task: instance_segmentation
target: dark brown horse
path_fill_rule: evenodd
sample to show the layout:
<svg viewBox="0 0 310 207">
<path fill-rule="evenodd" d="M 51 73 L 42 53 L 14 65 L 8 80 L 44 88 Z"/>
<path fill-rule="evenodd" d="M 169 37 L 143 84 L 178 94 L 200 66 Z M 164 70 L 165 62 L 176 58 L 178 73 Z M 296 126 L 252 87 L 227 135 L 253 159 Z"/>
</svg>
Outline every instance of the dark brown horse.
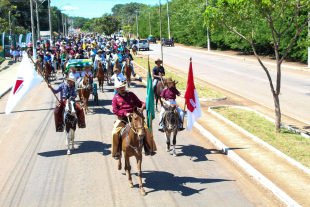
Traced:
<svg viewBox="0 0 310 207">
<path fill-rule="evenodd" d="M 161 96 L 160 96 L 163 90 L 166 86 L 167 85 L 166 80 L 167 79 L 164 79 L 161 77 L 160 81 L 158 81 L 157 85 L 154 92 L 156 103 L 156 111 L 158 111 L 157 105 L 158 103 L 158 99 L 160 102 L 162 107 L 163 105 L 163 103 L 161 99 Z"/>
<path fill-rule="evenodd" d="M 170 104 L 172 105 L 165 105 L 165 113 L 162 121 L 165 127 L 164 128 L 165 135 L 166 139 L 166 142 L 167 152 L 170 152 L 170 138 L 173 133 L 173 138 L 172 142 L 173 146 L 173 156 L 177 156 L 176 149 L 175 150 L 176 144 L 176 138 L 178 131 L 179 125 L 182 123 L 178 123 L 180 119 L 179 114 L 176 109 L 178 105 L 174 104 Z"/>
<path fill-rule="evenodd" d="M 78 85 L 78 93 L 80 100 L 83 99 L 84 109 L 85 113 L 89 112 L 88 111 L 88 101 L 90 96 L 91 90 L 91 78 L 89 74 L 86 74 L 82 79 L 82 80 Z"/>
<path fill-rule="evenodd" d="M 53 70 L 53 68 L 51 64 L 46 61 L 44 61 L 44 75 L 46 76 L 44 76 L 47 82 L 49 82 L 49 77 L 50 77 Z"/>
<path fill-rule="evenodd" d="M 137 55 L 137 48 L 138 47 L 134 46 L 132 48 L 132 53 L 135 55 Z"/>
<path fill-rule="evenodd" d="M 99 88 L 100 90 L 100 86 L 103 93 L 103 87 L 105 75 L 104 68 L 102 62 L 98 61 L 97 64 L 97 71 L 96 75 L 98 79 L 99 84 Z"/>
<path fill-rule="evenodd" d="M 121 147 L 124 154 L 125 164 L 125 171 L 129 181 L 129 187 L 133 189 L 133 184 L 131 174 L 131 167 L 129 158 L 133 156 L 135 156 L 137 163 L 139 182 L 139 186 L 141 195 L 146 195 L 142 182 L 142 172 L 141 168 L 142 162 L 142 150 L 144 138 L 146 134 L 144 126 L 144 121 L 143 110 L 136 107 L 135 107 L 134 111 L 133 116 L 127 125 L 125 126 L 126 128 L 123 134 L 122 135 L 122 140 Z M 118 168 L 120 171 L 122 167 L 121 163 L 121 159 L 119 159 Z"/>
<path fill-rule="evenodd" d="M 131 84 L 131 80 L 132 66 L 130 64 L 130 62 L 128 58 L 127 57 L 124 69 L 125 76 L 127 81 L 127 85 L 129 88 Z"/>
</svg>

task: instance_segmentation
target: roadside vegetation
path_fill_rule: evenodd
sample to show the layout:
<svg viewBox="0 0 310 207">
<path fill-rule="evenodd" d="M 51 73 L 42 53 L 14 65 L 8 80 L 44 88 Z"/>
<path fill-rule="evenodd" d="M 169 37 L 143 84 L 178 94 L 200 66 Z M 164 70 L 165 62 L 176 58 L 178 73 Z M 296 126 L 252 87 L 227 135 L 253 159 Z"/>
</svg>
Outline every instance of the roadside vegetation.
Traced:
<svg viewBox="0 0 310 207">
<path fill-rule="evenodd" d="M 202 86 L 199 84 L 195 84 L 196 89 L 199 97 L 201 99 L 209 99 L 222 98 L 225 97 L 221 94 L 211 90 L 208 87 Z M 165 78 L 171 77 L 174 81 L 175 79 L 177 83 L 178 82 L 177 87 L 178 91 L 179 89 L 183 96 L 184 94 L 186 89 L 187 83 L 187 79 L 180 76 L 174 72 L 173 72 L 166 70 L 165 71 Z M 147 69 L 148 67 L 148 60 L 144 58 L 136 56 L 133 61 Z M 152 73 L 152 70 L 156 65 L 153 60 L 150 60 L 150 69 Z"/>
<path fill-rule="evenodd" d="M 270 122 L 265 118 L 253 112 L 242 109 L 232 108 L 220 108 L 218 109 L 212 109 L 215 111 L 236 124 L 271 145 L 287 155 L 292 158 L 309 168 L 310 168 L 310 139 L 305 138 L 298 134 L 289 130 L 282 128 L 277 132 L 275 132 L 274 127 L 274 123 Z"/>
<path fill-rule="evenodd" d="M 2 57 L 0 57 L 0 63 L 5 59 Z"/>
</svg>

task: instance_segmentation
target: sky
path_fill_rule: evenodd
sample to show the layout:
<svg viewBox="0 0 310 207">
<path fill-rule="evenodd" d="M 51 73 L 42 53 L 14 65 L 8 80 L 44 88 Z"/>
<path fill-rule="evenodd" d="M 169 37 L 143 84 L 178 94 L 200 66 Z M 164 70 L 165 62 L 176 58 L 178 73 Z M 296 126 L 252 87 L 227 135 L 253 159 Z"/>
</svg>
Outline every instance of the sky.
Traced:
<svg viewBox="0 0 310 207">
<path fill-rule="evenodd" d="M 111 1 L 107 0 L 51 0 L 51 6 L 55 6 L 57 7 L 65 13 L 70 16 L 78 16 L 88 18 L 100 17 L 105 13 L 111 13 L 111 10 L 114 5 L 119 4 L 124 4 L 132 2 L 143 3 L 148 5 L 152 5 L 159 4 L 159 0 L 138 0 L 134 1 L 116 0 Z M 165 0 L 161 0 L 161 1 L 163 5 L 166 1 Z"/>
</svg>

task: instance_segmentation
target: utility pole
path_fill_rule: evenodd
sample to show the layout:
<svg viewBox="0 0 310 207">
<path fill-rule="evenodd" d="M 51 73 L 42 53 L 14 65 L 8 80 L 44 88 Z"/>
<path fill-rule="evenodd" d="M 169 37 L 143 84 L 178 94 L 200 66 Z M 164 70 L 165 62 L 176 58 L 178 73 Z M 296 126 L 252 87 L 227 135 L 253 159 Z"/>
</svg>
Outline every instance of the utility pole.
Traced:
<svg viewBox="0 0 310 207">
<path fill-rule="evenodd" d="M 171 39 L 170 28 L 170 21 L 169 8 L 169 4 L 168 0 L 167 1 L 167 8 L 168 22 L 168 29 L 169 39 Z"/>
<path fill-rule="evenodd" d="M 64 23 L 63 12 L 62 14 L 62 27 L 63 37 L 64 35 Z"/>
<path fill-rule="evenodd" d="M 138 27 L 138 11 L 135 11 L 136 15 L 136 19 L 137 29 L 137 38 L 139 38 L 139 35 L 138 30 L 139 32 Z"/>
<path fill-rule="evenodd" d="M 52 22 L 51 13 L 50 0 L 48 0 L 48 4 L 49 16 L 49 22 L 50 36 L 50 44 L 52 41 Z"/>
<path fill-rule="evenodd" d="M 160 21 L 160 40 L 161 50 L 161 54 L 162 66 L 163 64 L 163 54 L 162 39 L 162 29 L 161 14 L 161 0 L 159 0 L 159 7 Z"/>
<path fill-rule="evenodd" d="M 11 29 L 10 16 L 11 11 L 9 11 L 9 20 L 10 32 L 10 37 L 11 35 Z M 3 45 L 3 47 L 4 47 L 4 46 Z"/>
<path fill-rule="evenodd" d="M 60 10 L 57 10 L 57 14 L 58 26 L 58 35 L 60 35 L 60 22 L 59 21 L 60 17 L 59 16 Z"/>
<path fill-rule="evenodd" d="M 310 68 L 310 47 L 308 47 L 308 68 Z M 310 39 L 310 20 L 309 18 L 308 25 L 308 35 Z M 310 13 L 309 11 L 308 16 L 310 19 Z"/>
<path fill-rule="evenodd" d="M 149 12 L 149 24 L 150 32 L 150 36 L 152 34 L 151 29 L 151 21 L 150 10 Z"/>
<path fill-rule="evenodd" d="M 39 15 L 38 6 L 38 0 L 36 0 L 36 12 L 37 26 L 37 35 L 38 33 L 37 37 L 40 42 L 41 42 L 40 31 Z"/>
<path fill-rule="evenodd" d="M 207 41 L 208 47 L 208 51 L 210 51 L 210 42 L 209 33 L 209 29 L 207 26 Z M 206 0 L 206 9 L 208 6 L 208 0 Z"/>
<path fill-rule="evenodd" d="M 36 58 L 36 44 L 34 35 L 35 33 L 34 29 L 34 25 L 33 10 L 33 0 L 30 0 L 30 6 L 31 18 L 31 22 L 32 38 L 33 52 L 33 56 L 35 60 Z"/>
</svg>

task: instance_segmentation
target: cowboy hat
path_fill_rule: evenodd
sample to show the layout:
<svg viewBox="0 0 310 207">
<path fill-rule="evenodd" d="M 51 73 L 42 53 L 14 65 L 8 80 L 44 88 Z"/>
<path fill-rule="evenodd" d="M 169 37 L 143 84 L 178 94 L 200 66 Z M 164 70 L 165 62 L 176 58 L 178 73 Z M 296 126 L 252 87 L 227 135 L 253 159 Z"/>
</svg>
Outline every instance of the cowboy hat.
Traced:
<svg viewBox="0 0 310 207">
<path fill-rule="evenodd" d="M 118 71 L 120 71 L 120 69 L 116 67 L 114 67 L 113 70 L 113 72 Z"/>
<path fill-rule="evenodd" d="M 162 64 L 162 60 L 161 60 L 158 58 L 155 62 L 156 65 L 158 63 L 156 62 L 161 62 Z"/>
<path fill-rule="evenodd" d="M 100 48 L 98 51 L 98 53 L 102 53 L 103 52 Z"/>
<path fill-rule="evenodd" d="M 51 53 L 47 52 L 46 51 L 46 55 L 49 55 Z"/>
<path fill-rule="evenodd" d="M 65 78 L 65 80 L 70 81 L 76 82 L 75 78 Z"/>
<path fill-rule="evenodd" d="M 126 87 L 126 85 L 121 82 L 120 82 L 116 83 L 116 85 L 114 87 L 115 91 L 116 90 L 119 88 Z"/>
<path fill-rule="evenodd" d="M 109 52 L 111 51 L 107 48 L 105 48 L 104 51 Z"/>
<path fill-rule="evenodd" d="M 166 82 L 168 83 L 172 82 L 175 83 L 175 80 L 172 80 L 172 78 L 167 78 Z"/>
</svg>

